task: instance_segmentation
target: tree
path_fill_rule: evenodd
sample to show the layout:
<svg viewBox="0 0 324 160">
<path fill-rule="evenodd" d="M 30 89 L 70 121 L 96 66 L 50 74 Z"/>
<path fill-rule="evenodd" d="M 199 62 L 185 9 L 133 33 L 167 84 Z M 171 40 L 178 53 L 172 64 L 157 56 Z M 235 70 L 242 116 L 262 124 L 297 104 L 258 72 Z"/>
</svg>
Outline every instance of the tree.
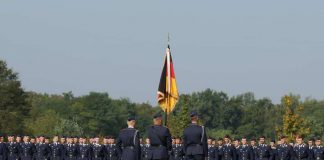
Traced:
<svg viewBox="0 0 324 160">
<path fill-rule="evenodd" d="M 176 107 L 182 108 L 177 112 L 173 112 L 175 113 L 170 116 L 169 123 L 168 123 L 169 125 L 170 131 L 173 136 L 177 136 L 181 137 L 185 128 L 189 125 L 189 115 L 188 102 L 189 96 L 187 95 L 182 95 L 180 100 L 184 101 L 180 107 L 179 105 Z"/>
<path fill-rule="evenodd" d="M 23 121 L 28 113 L 30 108 L 26 102 L 26 94 L 21 87 L 21 83 L 18 78 L 18 74 L 11 69 L 7 68 L 7 65 L 5 61 L 0 60 L 0 117 L 1 121 L 0 126 L 0 132 L 9 133 L 23 133 L 24 129 Z"/>
</svg>

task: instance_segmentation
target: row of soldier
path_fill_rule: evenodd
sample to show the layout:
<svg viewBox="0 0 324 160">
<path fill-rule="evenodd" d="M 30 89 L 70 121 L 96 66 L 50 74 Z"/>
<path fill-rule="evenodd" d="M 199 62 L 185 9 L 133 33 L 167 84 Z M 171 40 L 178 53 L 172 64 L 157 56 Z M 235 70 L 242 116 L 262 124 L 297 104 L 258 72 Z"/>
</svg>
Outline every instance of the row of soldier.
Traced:
<svg viewBox="0 0 324 160">
<path fill-rule="evenodd" d="M 148 138 L 143 141 L 140 138 L 140 134 L 139 130 L 135 129 L 136 122 L 135 117 L 132 116 L 127 119 L 127 128 L 121 130 L 115 144 L 115 138 L 111 136 L 106 136 L 100 144 L 100 138 L 96 137 L 88 139 L 84 137 L 63 137 L 53 136 L 51 144 L 49 138 L 42 136 L 32 138 L 28 136 L 23 136 L 22 141 L 18 135 L 16 138 L 12 135 L 7 136 L 8 142 L 4 143 L 4 137 L 0 137 L 0 160 L 94 160 L 112 160 L 116 159 L 127 160 L 170 160 L 259 160 L 314 160 L 324 160 L 324 149 L 320 143 L 320 139 L 316 139 L 314 146 L 310 145 L 309 146 L 304 143 L 302 137 L 298 136 L 295 144 L 287 144 L 285 135 L 281 137 L 277 144 L 272 141 L 269 146 L 265 142 L 265 137 L 260 137 L 257 143 L 255 139 L 251 139 L 249 145 L 246 137 L 232 141 L 230 137 L 226 136 L 222 139 L 215 140 L 206 136 L 206 130 L 204 126 L 198 125 L 198 121 L 199 117 L 197 112 L 190 112 L 191 124 L 184 130 L 182 138 L 172 138 L 169 129 L 163 125 L 161 113 L 153 116 L 153 124 L 147 128 L 147 134 Z"/>
</svg>

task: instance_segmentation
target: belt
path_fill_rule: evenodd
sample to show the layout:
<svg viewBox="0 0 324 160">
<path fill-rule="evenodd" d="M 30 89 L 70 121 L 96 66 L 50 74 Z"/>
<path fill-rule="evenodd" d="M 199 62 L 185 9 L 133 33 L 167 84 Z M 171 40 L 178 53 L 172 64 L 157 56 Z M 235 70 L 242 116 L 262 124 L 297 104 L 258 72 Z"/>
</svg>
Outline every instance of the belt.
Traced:
<svg viewBox="0 0 324 160">
<path fill-rule="evenodd" d="M 201 144 L 191 144 L 188 146 L 201 146 Z"/>
<path fill-rule="evenodd" d="M 125 149 L 134 149 L 134 146 L 127 146 L 125 147 L 123 148 Z"/>
<path fill-rule="evenodd" d="M 153 147 L 164 147 L 166 146 L 160 145 L 150 145 Z"/>
</svg>

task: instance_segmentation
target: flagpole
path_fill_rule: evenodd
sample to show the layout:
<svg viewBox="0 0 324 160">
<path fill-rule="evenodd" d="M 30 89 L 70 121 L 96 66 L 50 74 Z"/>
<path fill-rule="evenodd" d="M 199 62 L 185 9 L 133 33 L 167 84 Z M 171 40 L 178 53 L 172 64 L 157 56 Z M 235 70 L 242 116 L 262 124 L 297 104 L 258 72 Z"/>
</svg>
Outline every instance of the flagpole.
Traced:
<svg viewBox="0 0 324 160">
<path fill-rule="evenodd" d="M 169 127 L 168 126 L 168 108 L 170 104 L 170 99 L 169 92 L 170 92 L 168 89 L 167 94 L 167 106 L 165 112 L 165 126 Z M 170 35 L 168 31 L 168 38 L 167 36 L 168 40 L 167 43 L 168 45 L 168 49 L 170 46 Z M 169 86 L 171 82 L 168 82 L 168 84 Z"/>
</svg>

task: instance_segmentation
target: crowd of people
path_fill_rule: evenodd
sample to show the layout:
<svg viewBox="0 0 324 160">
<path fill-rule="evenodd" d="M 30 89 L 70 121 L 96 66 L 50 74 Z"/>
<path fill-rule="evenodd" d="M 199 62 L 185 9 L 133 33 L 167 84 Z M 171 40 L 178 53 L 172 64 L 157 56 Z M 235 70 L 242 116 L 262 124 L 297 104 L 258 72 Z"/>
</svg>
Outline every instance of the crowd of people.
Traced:
<svg viewBox="0 0 324 160">
<path fill-rule="evenodd" d="M 205 127 L 197 124 L 198 120 L 198 116 L 196 112 L 190 113 L 191 122 L 184 132 L 182 137 L 172 137 L 168 128 L 162 125 L 162 116 L 159 114 L 153 116 L 153 125 L 148 128 L 147 138 L 141 140 L 139 131 L 135 129 L 135 125 L 136 121 L 134 117 L 128 118 L 127 123 L 128 127 L 120 131 L 119 135 L 116 139 L 112 136 L 87 138 L 88 137 L 57 136 L 49 137 L 41 135 L 36 137 L 15 135 L 0 136 L 0 160 L 155 160 L 159 159 L 164 160 L 324 160 L 324 148 L 321 144 L 321 138 L 310 139 L 305 143 L 302 136 L 296 136 L 295 143 L 287 143 L 287 136 L 281 136 L 278 141 L 272 140 L 267 145 L 265 136 L 262 136 L 257 139 L 252 138 L 248 140 L 245 136 L 239 139 L 232 139 L 227 135 L 220 139 L 207 138 Z"/>
</svg>

